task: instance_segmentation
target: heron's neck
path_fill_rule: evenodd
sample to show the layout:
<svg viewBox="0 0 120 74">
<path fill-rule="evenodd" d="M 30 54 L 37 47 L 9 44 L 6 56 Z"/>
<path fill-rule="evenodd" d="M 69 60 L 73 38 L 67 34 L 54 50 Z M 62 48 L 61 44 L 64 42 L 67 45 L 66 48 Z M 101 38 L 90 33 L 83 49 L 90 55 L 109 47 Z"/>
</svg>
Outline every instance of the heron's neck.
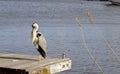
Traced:
<svg viewBox="0 0 120 74">
<path fill-rule="evenodd" d="M 37 30 L 33 29 L 32 32 L 32 42 L 34 42 L 37 36 Z"/>
<path fill-rule="evenodd" d="M 32 30 L 33 34 L 37 33 L 37 31 L 38 30 L 34 29 Z"/>
</svg>

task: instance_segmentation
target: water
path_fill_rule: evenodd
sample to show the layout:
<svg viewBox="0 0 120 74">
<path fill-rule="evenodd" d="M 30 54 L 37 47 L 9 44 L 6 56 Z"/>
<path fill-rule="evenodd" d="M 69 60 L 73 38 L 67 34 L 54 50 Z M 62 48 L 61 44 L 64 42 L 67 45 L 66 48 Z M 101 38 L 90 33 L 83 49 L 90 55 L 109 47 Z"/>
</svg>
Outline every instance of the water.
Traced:
<svg viewBox="0 0 120 74">
<path fill-rule="evenodd" d="M 87 51 L 85 47 L 84 46 L 81 34 L 81 32 L 78 27 L 75 21 L 75 17 L 78 16 L 83 26 L 82 33 L 83 31 L 88 46 L 90 49 L 92 54 L 96 59 L 99 64 L 103 69 L 105 74 L 119 74 L 120 70 L 119 63 L 108 48 L 101 36 L 101 35 L 105 37 L 111 46 L 116 52 L 119 57 L 120 53 L 120 49 L 119 51 L 120 45 L 120 29 L 119 31 L 120 24 L 120 20 L 119 22 L 120 16 L 120 11 L 119 6 L 111 6 L 109 2 L 87 2 L 78 0 L 72 1 L 74 0 L 68 0 L 64 1 L 64 0 L 59 1 L 59 2 L 54 0 L 50 1 L 45 1 L 41 0 L 41 1 L 37 0 L 33 1 L 17 1 L 15 0 L 11 1 L 7 0 L 9 1 L 0 1 L 0 52 L 3 53 L 13 53 L 28 54 L 37 55 L 38 53 L 35 49 L 31 42 L 30 37 L 30 33 L 32 28 L 31 26 L 33 22 L 37 22 L 38 23 L 40 27 L 39 31 L 43 33 L 46 38 L 48 47 L 48 51 L 47 55 L 53 57 L 60 57 L 61 53 L 65 52 L 66 56 L 72 59 L 72 68 L 71 70 L 59 73 L 60 74 L 83 74 L 84 70 L 85 65 L 86 66 L 86 70 L 87 72 L 91 72 L 93 62 L 89 56 Z M 90 24 L 85 14 L 86 10 L 90 10 L 92 15 L 95 22 L 94 26 Z M 101 74 L 99 70 L 95 64 L 93 71 L 94 72 L 90 74 Z"/>
</svg>

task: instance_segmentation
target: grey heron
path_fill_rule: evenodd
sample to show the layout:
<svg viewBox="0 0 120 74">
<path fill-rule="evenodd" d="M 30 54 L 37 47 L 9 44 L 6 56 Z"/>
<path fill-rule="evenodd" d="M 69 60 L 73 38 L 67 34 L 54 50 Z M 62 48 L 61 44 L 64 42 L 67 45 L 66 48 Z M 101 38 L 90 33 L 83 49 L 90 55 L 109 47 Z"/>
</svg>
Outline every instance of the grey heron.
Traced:
<svg viewBox="0 0 120 74">
<path fill-rule="evenodd" d="M 33 43 L 35 47 L 44 59 L 45 57 L 46 59 L 46 51 L 47 53 L 46 49 L 47 47 L 45 38 L 42 33 L 38 32 L 39 27 L 37 23 L 33 23 L 32 26 L 31 38 L 32 42 Z"/>
</svg>

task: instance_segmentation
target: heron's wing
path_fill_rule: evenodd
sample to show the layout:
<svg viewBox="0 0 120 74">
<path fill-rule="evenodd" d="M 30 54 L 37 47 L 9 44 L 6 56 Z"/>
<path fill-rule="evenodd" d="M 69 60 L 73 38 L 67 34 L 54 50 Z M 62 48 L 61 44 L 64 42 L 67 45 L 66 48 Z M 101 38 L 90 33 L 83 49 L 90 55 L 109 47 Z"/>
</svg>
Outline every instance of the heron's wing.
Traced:
<svg viewBox="0 0 120 74">
<path fill-rule="evenodd" d="M 40 36 L 38 36 L 38 45 L 46 52 L 47 52 L 46 48 L 47 50 L 47 44 L 44 36 L 40 33 L 37 34 L 40 34 Z"/>
<path fill-rule="evenodd" d="M 42 57 L 46 58 L 46 52 L 40 47 L 42 46 L 38 46 L 38 50 L 37 48 L 38 52 L 42 55 Z"/>
</svg>

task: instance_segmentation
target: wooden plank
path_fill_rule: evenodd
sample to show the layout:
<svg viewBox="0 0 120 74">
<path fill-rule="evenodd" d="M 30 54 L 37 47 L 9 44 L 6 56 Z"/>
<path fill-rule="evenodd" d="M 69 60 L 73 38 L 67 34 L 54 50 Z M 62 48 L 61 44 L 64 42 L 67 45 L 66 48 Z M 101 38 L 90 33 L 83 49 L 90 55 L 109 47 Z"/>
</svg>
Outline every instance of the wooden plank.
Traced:
<svg viewBox="0 0 120 74">
<path fill-rule="evenodd" d="M 11 67 L 17 65 L 21 65 L 25 63 L 31 63 L 31 62 L 36 60 L 32 57 L 32 59 L 29 59 L 27 54 L 25 57 L 25 55 L 11 54 L 3 54 L 1 55 L 0 53 L 0 63 L 3 63 L 1 64 L 0 65 L 2 67 Z"/>
<path fill-rule="evenodd" d="M 59 58 L 52 58 L 48 57 L 45 59 L 40 60 L 42 61 L 38 61 L 35 59 L 39 57 L 37 56 L 30 55 L 18 54 L 0 53 L 0 69 L 1 67 L 0 71 L 3 70 L 9 70 L 7 71 L 12 70 L 14 70 L 20 73 L 20 71 L 23 72 L 21 71 L 25 72 L 23 71 L 24 69 L 26 73 L 27 72 L 30 74 L 37 74 L 44 73 L 44 72 L 48 74 L 51 74 L 59 72 L 66 70 L 72 69 L 71 68 L 71 60 L 68 58 L 61 59 Z"/>
</svg>

